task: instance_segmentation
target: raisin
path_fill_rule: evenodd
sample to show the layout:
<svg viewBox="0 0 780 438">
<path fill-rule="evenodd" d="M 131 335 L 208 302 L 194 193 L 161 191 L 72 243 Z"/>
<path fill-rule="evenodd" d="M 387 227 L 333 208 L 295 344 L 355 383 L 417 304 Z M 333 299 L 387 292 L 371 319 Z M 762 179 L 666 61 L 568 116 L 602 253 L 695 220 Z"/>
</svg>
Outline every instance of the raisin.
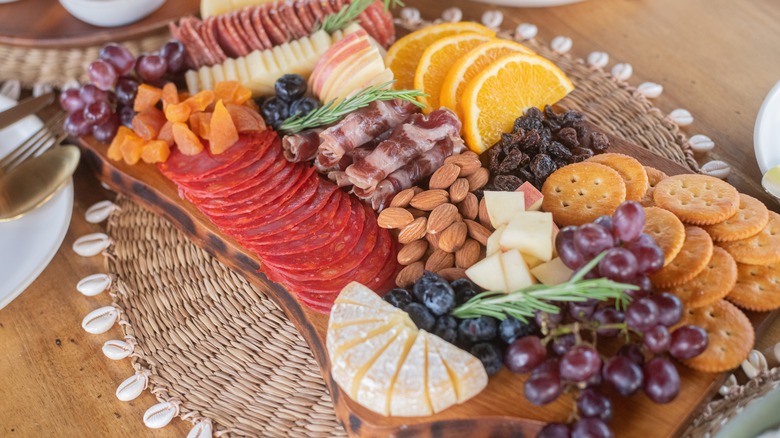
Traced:
<svg viewBox="0 0 780 438">
<path fill-rule="evenodd" d="M 584 125 L 578 125 L 576 128 L 578 140 L 580 144 L 579 146 L 585 148 L 590 148 L 591 139 L 590 135 L 590 131 L 588 127 Z"/>
<path fill-rule="evenodd" d="M 552 141 L 547 148 L 548 154 L 556 158 L 566 161 L 570 161 L 573 155 L 571 151 L 564 146 L 560 142 Z"/>
<path fill-rule="evenodd" d="M 577 133 L 575 128 L 569 127 L 563 128 L 555 134 L 555 139 L 561 143 L 564 146 L 570 149 L 579 146 L 579 142 L 577 138 Z"/>
<path fill-rule="evenodd" d="M 503 191 L 514 191 L 523 183 L 517 176 L 511 175 L 500 175 L 495 177 L 493 184 L 496 190 Z"/>
<path fill-rule="evenodd" d="M 495 147 L 488 149 L 487 153 L 488 161 L 488 167 L 491 172 L 496 172 L 501 162 L 501 157 L 500 159 L 501 152 L 501 148 L 497 146 L 493 146 Z"/>
<path fill-rule="evenodd" d="M 512 149 L 504 159 L 501 163 L 497 170 L 499 174 L 506 174 L 510 173 L 516 169 L 521 165 L 523 153 L 517 149 Z"/>
<path fill-rule="evenodd" d="M 591 132 L 591 149 L 601 152 L 605 151 L 609 146 L 609 139 L 604 133 L 600 132 Z"/>
<path fill-rule="evenodd" d="M 557 169 L 557 168 L 551 157 L 545 154 L 538 154 L 532 159 L 531 164 L 531 170 L 535 177 L 539 180 L 544 180 Z"/>
<path fill-rule="evenodd" d="M 563 114 L 564 115 L 560 118 L 562 127 L 574 127 L 581 124 L 584 120 L 583 115 L 576 111 L 570 110 Z"/>
<path fill-rule="evenodd" d="M 535 178 L 535 176 L 528 169 L 524 168 L 517 173 L 522 182 L 523 181 L 534 182 Z"/>
</svg>

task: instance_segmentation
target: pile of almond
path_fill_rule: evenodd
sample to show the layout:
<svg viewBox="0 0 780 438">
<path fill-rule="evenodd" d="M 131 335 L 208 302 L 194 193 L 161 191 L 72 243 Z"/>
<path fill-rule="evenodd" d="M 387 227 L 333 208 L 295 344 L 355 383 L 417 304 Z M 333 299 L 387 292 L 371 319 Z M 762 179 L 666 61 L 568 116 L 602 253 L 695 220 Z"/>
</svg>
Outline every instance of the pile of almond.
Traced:
<svg viewBox="0 0 780 438">
<path fill-rule="evenodd" d="M 449 281 L 465 277 L 465 270 L 485 256 L 485 245 L 492 231 L 483 198 L 480 202 L 474 192 L 482 188 L 488 183 L 489 171 L 481 165 L 479 158 L 473 151 L 448 157 L 442 166 L 431 175 L 428 191 L 416 186 L 399 192 L 392 200 L 389 206 L 378 215 L 379 227 L 398 230 L 398 239 L 402 246 L 398 254 L 398 262 L 404 266 L 396 278 L 397 287 L 409 287 L 420 278 L 425 270 L 435 272 Z"/>
</svg>

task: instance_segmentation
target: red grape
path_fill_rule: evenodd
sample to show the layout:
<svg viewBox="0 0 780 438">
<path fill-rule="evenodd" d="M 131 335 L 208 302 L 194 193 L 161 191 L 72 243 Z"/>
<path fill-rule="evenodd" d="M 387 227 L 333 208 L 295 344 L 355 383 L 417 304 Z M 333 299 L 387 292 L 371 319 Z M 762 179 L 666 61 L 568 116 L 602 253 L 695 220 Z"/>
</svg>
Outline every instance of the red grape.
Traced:
<svg viewBox="0 0 780 438">
<path fill-rule="evenodd" d="M 154 83 L 163 78 L 167 71 L 167 63 L 164 57 L 157 54 L 149 54 L 147 55 L 143 55 L 138 58 L 136 65 L 136 71 L 141 78 L 146 82 Z"/>
<path fill-rule="evenodd" d="M 663 251 L 658 246 L 655 242 L 649 244 L 639 241 L 626 243 L 624 248 L 630 251 L 635 257 L 637 261 L 637 272 L 641 274 L 650 274 L 655 272 L 662 268 L 665 260 Z"/>
<path fill-rule="evenodd" d="M 643 377 L 642 368 L 626 356 L 615 356 L 607 360 L 603 368 L 602 374 L 603 378 L 613 386 L 617 392 L 624 396 L 629 396 L 636 392 L 642 385 Z"/>
<path fill-rule="evenodd" d="M 132 70 L 135 64 L 135 58 L 129 50 L 123 46 L 115 43 L 109 43 L 100 50 L 99 57 L 111 64 L 119 75 L 125 74 Z"/>
<path fill-rule="evenodd" d="M 576 343 L 576 338 L 574 334 L 569 333 L 555 337 L 552 342 L 552 349 L 554 353 L 560 356 L 564 354 L 572 348 Z"/>
<path fill-rule="evenodd" d="M 605 307 L 596 311 L 593 316 L 593 319 L 602 325 L 622 323 L 624 320 L 624 313 L 612 307 Z M 620 330 L 616 328 L 597 328 L 597 335 L 608 337 L 616 337 L 620 332 Z"/>
<path fill-rule="evenodd" d="M 612 231 L 613 227 L 613 221 L 612 216 L 606 215 L 602 215 L 594 220 L 593 223 L 597 224 L 602 226 L 608 230 Z"/>
<path fill-rule="evenodd" d="M 132 121 L 136 114 L 132 107 L 124 106 L 119 109 L 118 114 L 120 118 L 120 124 L 126 127 L 132 128 Z"/>
<path fill-rule="evenodd" d="M 558 398 L 562 393 L 563 387 L 561 380 L 560 375 L 556 373 L 540 373 L 535 375 L 533 374 L 524 382 L 524 395 L 533 405 L 543 405 L 551 402 Z"/>
<path fill-rule="evenodd" d="M 563 423 L 548 423 L 545 427 L 541 429 L 535 438 L 571 438 L 571 433 L 568 425 Z"/>
<path fill-rule="evenodd" d="M 625 318 L 628 325 L 630 327 L 641 332 L 648 330 L 659 323 L 659 311 L 658 307 L 648 296 L 637 300 L 629 305 L 626 311 Z"/>
<path fill-rule="evenodd" d="M 613 214 L 613 226 L 612 233 L 623 242 L 630 242 L 636 240 L 642 233 L 645 223 L 645 215 L 644 208 L 638 203 L 634 201 L 625 201 L 619 206 Z"/>
<path fill-rule="evenodd" d="M 505 351 L 505 363 L 508 369 L 515 373 L 526 373 L 531 371 L 541 363 L 546 357 L 546 350 L 537 336 L 527 336 L 514 340 Z"/>
<path fill-rule="evenodd" d="M 63 125 L 68 135 L 75 137 L 79 137 L 87 135 L 91 133 L 92 124 L 86 121 L 82 112 L 78 111 L 71 114 L 66 118 Z"/>
<path fill-rule="evenodd" d="M 684 306 L 681 300 L 677 296 L 667 292 L 662 292 L 662 293 L 651 296 L 651 300 L 656 304 L 659 309 L 659 322 L 665 326 L 670 327 L 678 323 L 682 316 Z"/>
<path fill-rule="evenodd" d="M 573 270 L 577 270 L 586 264 L 586 260 L 579 251 L 575 248 L 573 240 L 577 227 L 572 226 L 568 226 L 559 230 L 556 236 L 555 241 L 556 252 L 566 266 Z"/>
<path fill-rule="evenodd" d="M 116 84 L 117 78 L 117 72 L 111 64 L 104 60 L 98 59 L 89 64 L 87 71 L 89 77 L 92 83 L 102 90 L 110 90 Z"/>
<path fill-rule="evenodd" d="M 614 281 L 623 282 L 628 281 L 635 277 L 638 263 L 636 258 L 628 249 L 618 247 L 608 249 L 603 259 L 599 262 L 598 271 L 601 276 Z"/>
<path fill-rule="evenodd" d="M 599 372 L 602 364 L 600 355 L 594 348 L 588 345 L 579 345 L 574 347 L 562 356 L 560 363 L 560 373 L 562 378 L 569 381 L 578 382 L 583 382 L 589 380 L 594 374 Z"/>
<path fill-rule="evenodd" d="M 96 86 L 92 84 L 86 84 L 80 89 L 79 96 L 86 106 L 94 102 L 101 101 L 109 101 L 109 96 L 108 92 L 100 89 Z"/>
<path fill-rule="evenodd" d="M 593 388 L 588 388 L 580 392 L 576 402 L 579 414 L 582 417 L 597 417 L 605 421 L 609 421 L 612 417 L 613 414 L 611 401 L 605 395 Z"/>
<path fill-rule="evenodd" d="M 102 143 L 107 144 L 111 142 L 115 136 L 120 123 L 119 115 L 112 113 L 104 123 L 92 126 L 92 133 L 96 140 Z"/>
<path fill-rule="evenodd" d="M 708 343 L 708 335 L 706 331 L 699 326 L 691 325 L 685 325 L 676 329 L 671 335 L 671 344 L 669 350 L 670 354 L 674 357 L 681 360 L 689 359 L 697 356 L 706 350 Z"/>
<path fill-rule="evenodd" d="M 112 113 L 111 107 L 109 103 L 105 101 L 97 101 L 99 102 L 94 102 L 86 106 L 84 110 L 84 119 L 91 124 L 95 125 L 97 124 L 101 124 L 108 120 L 109 117 Z"/>
<path fill-rule="evenodd" d="M 610 232 L 602 226 L 591 223 L 580 226 L 574 234 L 573 238 L 574 246 L 580 254 L 589 259 L 614 246 L 614 241 Z"/>
<path fill-rule="evenodd" d="M 572 438 L 613 438 L 614 435 L 605 422 L 597 418 L 582 418 L 575 423 L 572 429 Z"/>
<path fill-rule="evenodd" d="M 569 315 L 576 321 L 584 322 L 590 319 L 594 312 L 598 303 L 598 300 L 591 299 L 581 302 L 573 301 L 567 302 Z"/>
<path fill-rule="evenodd" d="M 643 388 L 647 396 L 656 403 L 661 404 L 667 403 L 671 401 L 678 395 L 680 388 L 680 378 L 676 367 L 669 361 L 661 357 L 656 357 L 648 362 L 643 369 L 645 377 Z"/>
<path fill-rule="evenodd" d="M 69 114 L 74 112 L 83 110 L 85 103 L 81 98 L 79 89 L 75 88 L 70 88 L 62 92 L 59 97 L 59 101 L 62 108 L 68 112 Z"/>
<path fill-rule="evenodd" d="M 623 356 L 627 358 L 639 366 L 643 366 L 645 362 L 645 357 L 643 352 L 640 346 L 633 343 L 629 343 L 620 348 L 617 353 L 618 356 Z"/>
<path fill-rule="evenodd" d="M 164 45 L 161 50 L 160 53 L 165 59 L 167 63 L 168 73 L 175 74 L 181 72 L 184 66 L 184 55 L 185 49 L 181 42 L 175 40 L 171 40 Z"/>
<path fill-rule="evenodd" d="M 668 349 L 670 345 L 670 335 L 668 330 L 663 324 L 659 324 L 644 333 L 643 340 L 643 344 L 649 352 L 657 354 L 662 353 Z"/>
<path fill-rule="evenodd" d="M 135 78 L 124 76 L 118 79 L 116 90 L 117 99 L 120 104 L 132 106 L 138 90 L 139 82 Z"/>
</svg>

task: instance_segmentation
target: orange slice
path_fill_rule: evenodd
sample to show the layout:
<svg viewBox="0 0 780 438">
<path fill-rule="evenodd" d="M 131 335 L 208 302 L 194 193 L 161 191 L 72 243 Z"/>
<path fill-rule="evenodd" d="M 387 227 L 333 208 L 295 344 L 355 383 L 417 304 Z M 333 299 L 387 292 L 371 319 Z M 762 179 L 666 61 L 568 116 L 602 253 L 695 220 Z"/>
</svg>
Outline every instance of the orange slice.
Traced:
<svg viewBox="0 0 780 438">
<path fill-rule="evenodd" d="M 496 36 L 495 32 L 484 26 L 471 22 L 459 22 L 457 23 L 445 23 L 427 27 L 411 33 L 395 42 L 389 49 L 385 58 L 385 65 L 392 70 L 396 81 L 394 85 L 394 89 L 412 89 L 414 85 L 414 76 L 421 57 L 426 48 L 438 39 L 461 33 L 472 32 L 492 37 Z"/>
<path fill-rule="evenodd" d="M 444 78 L 454 63 L 462 56 L 476 47 L 489 41 L 491 37 L 472 32 L 467 32 L 438 39 L 424 51 L 417 67 L 414 78 L 414 88 L 420 90 L 428 96 L 418 96 L 418 100 L 426 106 L 423 110 L 425 114 L 439 108 L 440 104 L 439 96 Z"/>
<path fill-rule="evenodd" d="M 466 86 L 462 94 L 461 105 L 463 112 L 463 132 L 466 143 L 471 150 L 477 153 L 482 153 L 498 141 L 502 133 L 511 131 L 515 119 L 531 107 L 542 108 L 557 102 L 574 89 L 573 84 L 560 69 L 547 59 L 533 54 L 517 53 L 501 58 L 476 75 Z"/>
<path fill-rule="evenodd" d="M 459 105 L 461 95 L 468 82 L 480 72 L 501 57 L 515 53 L 533 53 L 531 50 L 519 43 L 501 38 L 497 38 L 476 47 L 456 60 L 445 76 L 440 93 L 440 105 L 453 110 L 462 119 L 463 115 Z"/>
</svg>

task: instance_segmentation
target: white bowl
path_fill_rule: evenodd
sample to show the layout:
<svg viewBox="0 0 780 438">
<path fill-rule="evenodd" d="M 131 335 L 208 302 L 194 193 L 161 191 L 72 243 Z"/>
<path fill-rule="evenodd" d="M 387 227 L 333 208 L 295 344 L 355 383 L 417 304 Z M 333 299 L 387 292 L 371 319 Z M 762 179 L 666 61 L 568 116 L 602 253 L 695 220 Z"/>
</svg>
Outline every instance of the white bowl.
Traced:
<svg viewBox="0 0 780 438">
<path fill-rule="evenodd" d="M 778 82 L 767 95 L 758 113 L 754 130 L 754 147 L 756 158 L 762 174 L 766 173 L 771 168 L 780 165 L 780 82 Z"/>
<path fill-rule="evenodd" d="M 96 26 L 107 27 L 112 27 L 121 26 L 138 21 L 154 12 L 164 4 L 166 0 L 59 0 L 63 7 L 72 15 L 80 20 Z"/>
<path fill-rule="evenodd" d="M 585 0 L 474 0 L 476 1 L 500 6 L 519 7 L 547 7 L 563 5 L 580 2 Z"/>
</svg>

